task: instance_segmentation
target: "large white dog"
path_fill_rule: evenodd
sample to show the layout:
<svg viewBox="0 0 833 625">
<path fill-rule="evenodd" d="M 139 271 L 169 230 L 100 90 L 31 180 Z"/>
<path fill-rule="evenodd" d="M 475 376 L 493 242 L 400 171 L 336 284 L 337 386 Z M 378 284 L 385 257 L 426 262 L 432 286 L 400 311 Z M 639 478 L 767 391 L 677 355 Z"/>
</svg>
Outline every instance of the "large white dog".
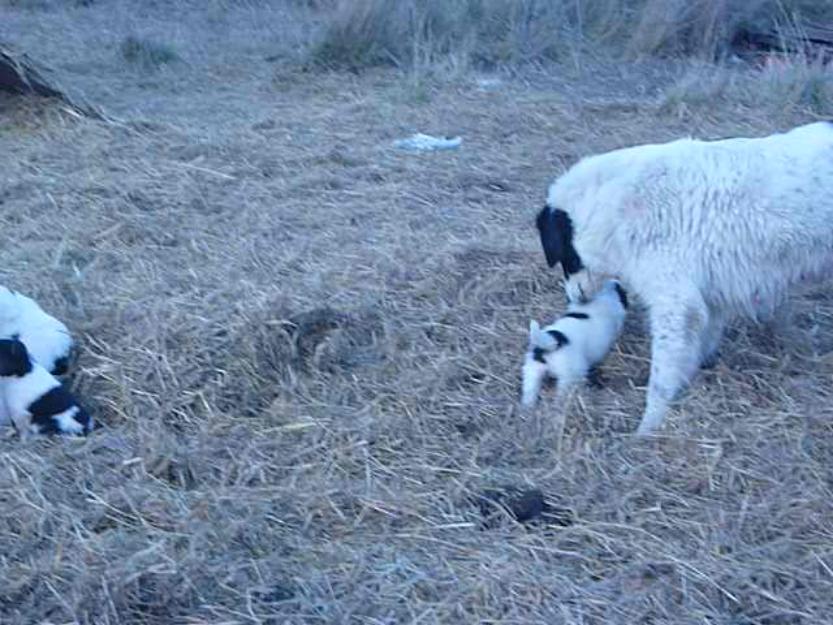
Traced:
<svg viewBox="0 0 833 625">
<path fill-rule="evenodd" d="M 649 307 L 652 339 L 652 361 L 646 407 L 637 433 L 649 434 L 661 425 L 670 404 L 699 368 L 714 357 L 727 319 L 740 315 L 756 316 L 782 302 L 790 285 L 804 279 L 825 276 L 833 267 L 833 124 L 821 121 L 767 137 L 702 141 L 689 139 L 617 150 L 581 160 L 550 186 L 546 207 L 538 214 L 537 225 L 548 265 L 561 263 L 571 297 L 592 296 L 602 278 L 616 276 Z"/>
</svg>

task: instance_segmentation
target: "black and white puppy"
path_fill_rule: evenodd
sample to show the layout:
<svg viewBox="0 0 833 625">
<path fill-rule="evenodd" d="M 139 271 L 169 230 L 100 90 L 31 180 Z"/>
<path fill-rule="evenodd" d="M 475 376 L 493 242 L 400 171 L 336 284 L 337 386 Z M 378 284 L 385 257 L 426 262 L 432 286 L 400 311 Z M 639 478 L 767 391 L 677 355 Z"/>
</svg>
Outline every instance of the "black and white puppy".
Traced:
<svg viewBox="0 0 833 625">
<path fill-rule="evenodd" d="M 561 394 L 570 387 L 587 378 L 593 368 L 605 358 L 622 332 L 628 306 L 627 295 L 617 280 L 608 280 L 597 294 L 588 302 L 571 301 L 565 314 L 553 323 L 543 328 L 534 320 L 530 322 L 529 343 L 522 369 L 522 405 L 531 406 L 536 403 L 544 379 L 548 376 L 557 379 L 557 393 Z"/>
<path fill-rule="evenodd" d="M 41 365 L 32 359 L 23 342 L 17 339 L 0 339 L 0 424 L 14 425 L 22 438 L 32 434 L 64 434 L 85 435 L 93 429 L 94 421 L 62 383 Z"/>
<path fill-rule="evenodd" d="M 73 346 L 73 341 L 69 331 L 64 323 L 45 312 L 36 301 L 16 291 L 0 286 L 0 335 L 20 339 L 26 346 L 30 357 L 55 375 L 62 375 L 67 372 Z"/>
</svg>

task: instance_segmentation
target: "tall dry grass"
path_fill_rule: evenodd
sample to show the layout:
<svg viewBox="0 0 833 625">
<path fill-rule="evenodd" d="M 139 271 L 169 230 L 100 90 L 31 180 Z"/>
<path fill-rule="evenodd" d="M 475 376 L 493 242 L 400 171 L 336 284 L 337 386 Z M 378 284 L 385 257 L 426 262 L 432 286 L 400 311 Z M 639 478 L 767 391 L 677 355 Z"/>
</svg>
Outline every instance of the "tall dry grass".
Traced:
<svg viewBox="0 0 833 625">
<path fill-rule="evenodd" d="M 799 54 L 795 55 L 773 55 L 766 57 L 759 69 L 752 71 L 736 71 L 719 65 L 705 64 L 695 65 L 663 92 L 660 104 L 660 109 L 686 118 L 695 110 L 702 111 L 715 106 L 765 110 L 775 119 L 788 118 L 800 110 L 806 117 L 827 118 L 833 115 L 833 69 L 819 61 Z"/>
<path fill-rule="evenodd" d="M 408 0 L 393 3 L 388 0 L 336 0 L 328 10 L 327 24 L 318 43 L 311 52 L 313 60 L 324 65 L 356 68 L 371 65 L 390 64 L 405 67 L 450 60 L 478 65 L 489 65 L 566 58 L 578 51 L 618 56 L 663 55 L 681 55 L 715 59 L 726 56 L 737 41 L 750 31 L 778 31 L 787 25 L 828 20 L 833 16 L 833 3 L 808 0 Z"/>
</svg>

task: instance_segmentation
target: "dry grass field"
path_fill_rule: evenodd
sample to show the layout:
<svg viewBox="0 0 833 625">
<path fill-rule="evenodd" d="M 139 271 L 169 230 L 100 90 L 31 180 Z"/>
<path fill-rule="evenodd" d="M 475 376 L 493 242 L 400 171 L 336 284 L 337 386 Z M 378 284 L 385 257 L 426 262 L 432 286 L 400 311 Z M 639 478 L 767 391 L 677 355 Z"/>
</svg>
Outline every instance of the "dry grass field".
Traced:
<svg viewBox="0 0 833 625">
<path fill-rule="evenodd" d="M 77 2 L 0 0 L 0 37 L 52 65 L 61 79 L 118 118 L 115 124 L 79 118 L 48 102 L 0 95 L 0 282 L 34 297 L 71 327 L 81 345 L 70 383 L 104 426 L 85 440 L 43 439 L 21 443 L 10 431 L 0 442 L 0 621 L 4 624 L 541 624 L 806 625 L 833 622 L 833 299 L 826 284 L 795 294 L 787 325 L 733 324 L 716 368 L 701 373 L 656 439 L 635 440 L 648 372 L 648 337 L 638 305 L 603 371 L 604 387 L 583 390 L 559 406 L 548 393 L 533 414 L 518 411 L 518 376 L 529 318 L 546 319 L 563 309 L 558 273 L 546 269 L 533 223 L 551 179 L 583 154 L 692 134 L 702 137 L 764 134 L 833 113 L 829 71 L 805 58 L 720 66 L 656 57 L 614 63 L 577 50 L 554 60 L 484 69 L 447 63 L 440 71 L 382 66 L 353 71 L 306 63 L 327 15 L 315 2 Z M 493 490 L 539 489 L 547 500 L 543 514 L 522 524 L 490 499 Z M 463 136 L 460 150 L 427 154 L 397 151 L 390 142 L 415 132 Z"/>
</svg>

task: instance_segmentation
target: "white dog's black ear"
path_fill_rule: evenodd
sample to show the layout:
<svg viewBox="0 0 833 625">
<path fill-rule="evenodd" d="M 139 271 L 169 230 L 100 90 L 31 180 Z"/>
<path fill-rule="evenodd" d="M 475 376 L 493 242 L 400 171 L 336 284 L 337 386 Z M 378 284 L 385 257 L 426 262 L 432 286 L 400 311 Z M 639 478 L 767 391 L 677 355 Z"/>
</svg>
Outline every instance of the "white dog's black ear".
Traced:
<svg viewBox="0 0 833 625">
<path fill-rule="evenodd" d="M 551 268 L 560 262 L 566 277 L 583 269 L 583 264 L 573 245 L 573 228 L 572 221 L 567 213 L 560 209 L 545 206 L 539 213 L 536 219 L 537 227 L 547 263 Z"/>
<path fill-rule="evenodd" d="M 31 371 L 31 364 L 28 353 L 24 344 L 20 341 L 16 339 L 0 339 L 0 376 L 15 376 L 20 377 L 25 375 Z"/>
<path fill-rule="evenodd" d="M 618 295 L 623 308 L 627 310 L 629 307 L 629 302 L 628 298 L 627 293 L 621 285 L 617 282 L 613 285 Z"/>
</svg>

